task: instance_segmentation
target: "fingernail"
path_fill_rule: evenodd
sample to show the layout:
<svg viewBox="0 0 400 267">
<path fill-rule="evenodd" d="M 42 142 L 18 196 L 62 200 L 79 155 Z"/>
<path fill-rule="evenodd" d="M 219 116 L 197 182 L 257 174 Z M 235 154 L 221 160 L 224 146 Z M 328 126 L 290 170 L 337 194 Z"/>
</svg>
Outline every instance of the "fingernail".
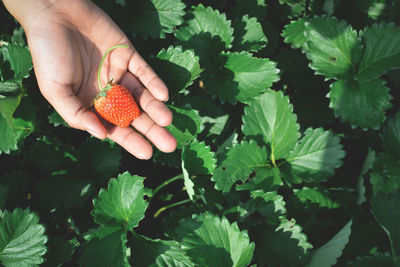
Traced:
<svg viewBox="0 0 400 267">
<path fill-rule="evenodd" d="M 97 138 L 103 140 L 101 139 L 105 139 L 104 138 L 102 135 L 95 131 L 91 130 L 87 130 L 88 133 Z"/>
</svg>

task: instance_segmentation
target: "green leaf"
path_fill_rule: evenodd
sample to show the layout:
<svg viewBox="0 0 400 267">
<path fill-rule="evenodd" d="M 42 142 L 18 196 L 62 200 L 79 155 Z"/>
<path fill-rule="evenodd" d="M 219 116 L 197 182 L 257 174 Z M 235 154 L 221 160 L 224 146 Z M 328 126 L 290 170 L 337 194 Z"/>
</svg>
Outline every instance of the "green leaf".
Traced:
<svg viewBox="0 0 400 267">
<path fill-rule="evenodd" d="M 218 58 L 220 52 L 231 47 L 231 44 L 233 40 L 233 28 L 231 28 L 230 23 L 226 18 L 225 14 L 221 14 L 218 10 L 215 10 L 210 7 L 204 7 L 201 3 L 197 6 L 192 8 L 188 15 L 190 19 L 181 27 L 175 32 L 175 36 L 183 47 L 193 49 L 200 60 L 201 67 L 208 70 L 212 73 L 218 70 L 220 65 Z"/>
<path fill-rule="evenodd" d="M 368 16 L 373 19 L 376 20 L 382 15 L 384 15 L 384 13 L 386 6 L 386 1 L 383 1 L 383 3 L 380 1 L 370 1 L 372 2 L 370 7 L 368 9 Z"/>
<path fill-rule="evenodd" d="M 48 245 L 49 247 L 49 251 L 47 255 L 45 263 L 41 266 L 55 267 L 53 266 L 61 267 L 65 263 L 71 259 L 71 257 L 75 251 L 75 249 L 79 246 L 79 242 L 75 238 L 71 240 L 67 240 L 66 238 L 61 235 L 58 235 L 50 237 Z"/>
<path fill-rule="evenodd" d="M 258 212 L 263 218 L 267 220 L 267 222 L 271 224 L 275 224 L 278 219 L 287 212 L 285 205 L 285 201 L 283 200 L 283 196 L 279 195 L 276 191 L 269 192 L 265 192 L 262 190 L 255 190 L 250 192 L 252 198 L 243 205 L 243 210 L 240 215 L 241 219 L 243 220 L 246 218 L 252 218 L 250 216 L 256 212 Z"/>
<path fill-rule="evenodd" d="M 304 187 L 301 189 L 294 189 L 294 194 L 299 198 L 301 202 L 306 203 L 314 203 L 318 205 L 320 207 L 324 207 L 330 209 L 332 209 L 340 207 L 340 204 L 336 201 L 331 198 L 328 191 L 326 190 L 321 190 L 317 188 L 312 188 Z"/>
<path fill-rule="evenodd" d="M 156 72 L 163 80 L 169 88 L 169 98 L 172 99 L 179 93 L 181 92 L 193 83 L 194 80 L 197 79 L 202 71 L 199 64 L 199 59 L 192 50 L 183 50 L 181 46 L 176 47 L 170 46 L 167 50 L 163 49 L 158 53 L 157 57 L 151 61 L 154 62 L 153 68 Z"/>
<path fill-rule="evenodd" d="M 400 160 L 400 110 L 399 113 L 398 111 L 394 117 L 395 118 L 389 118 L 385 124 L 382 131 L 382 136 L 381 136 L 383 143 L 384 146 L 386 150 L 391 156 Z"/>
<path fill-rule="evenodd" d="M 273 185 L 275 181 L 271 181 L 269 175 L 270 170 L 272 167 L 268 162 L 268 152 L 266 148 L 260 147 L 253 141 L 249 142 L 244 142 L 235 145 L 229 149 L 224 160 L 221 161 L 215 171 L 212 179 L 216 184 L 216 189 L 221 190 L 224 192 L 229 192 L 233 184 L 238 181 L 244 182 L 249 179 L 267 179 L 270 184 Z M 244 156 L 242 155 L 252 155 L 250 156 Z"/>
<path fill-rule="evenodd" d="M 22 96 L 20 104 L 17 109 L 13 115 L 14 131 L 16 138 L 17 143 L 25 138 L 33 132 L 35 128 L 36 118 L 36 113 L 37 109 L 33 102 L 31 98 L 27 96 Z"/>
<path fill-rule="evenodd" d="M 297 117 L 293 112 L 293 107 L 289 102 L 289 98 L 280 91 L 267 90 L 267 92 L 251 101 L 249 103 L 244 110 L 244 115 L 242 118 L 244 124 L 242 128 L 244 134 L 249 137 L 256 138 L 257 140 L 269 145 L 271 149 L 271 153 L 270 155 L 272 162 L 275 162 L 276 160 L 286 158 L 295 145 L 300 136 L 299 125 L 296 123 Z"/>
<path fill-rule="evenodd" d="M 343 250 L 347 244 L 351 233 L 351 229 L 352 221 L 351 221 L 345 225 L 332 239 L 322 246 L 313 252 L 312 256 L 310 260 L 306 266 L 309 267 L 319 267 L 332 266 L 336 264 L 338 259 L 342 254 Z"/>
<path fill-rule="evenodd" d="M 373 170 L 370 174 L 370 181 L 372 185 L 373 192 L 378 193 L 378 192 L 383 193 L 392 193 L 399 192 L 400 186 L 400 161 L 385 153 L 380 153 L 375 160 Z"/>
<path fill-rule="evenodd" d="M 122 6 L 125 6 L 126 4 L 126 0 L 115 0 L 116 3 Z"/>
<path fill-rule="evenodd" d="M 177 142 L 177 148 L 182 149 L 184 145 L 190 142 L 195 139 L 200 130 L 202 124 L 202 120 L 196 111 L 189 108 L 177 107 L 173 106 L 169 106 L 173 114 L 173 120 L 171 125 L 167 127 L 168 131 L 176 138 Z"/>
<path fill-rule="evenodd" d="M 78 178 L 76 174 L 67 172 L 66 174 L 62 175 L 53 175 L 50 179 L 46 179 L 42 181 L 37 185 L 37 189 L 39 193 L 38 200 L 40 204 L 41 208 L 49 210 L 53 208 L 65 207 L 67 209 L 75 208 L 79 208 L 88 205 L 90 205 L 87 201 L 91 196 L 95 194 L 94 189 L 93 183 L 91 180 L 85 179 L 81 177 Z M 54 190 L 55 187 L 58 190 Z"/>
<path fill-rule="evenodd" d="M 146 0 L 138 2 L 133 2 L 127 1 L 126 5 L 123 9 L 119 9 L 125 14 L 119 16 L 126 20 L 129 31 L 142 37 L 159 38 L 165 38 L 165 33 L 172 33 L 176 26 L 183 24 L 183 17 L 185 14 L 184 10 L 186 6 L 181 0 Z"/>
<path fill-rule="evenodd" d="M 307 37 L 307 41 L 305 49 L 307 56 L 312 62 L 310 66 L 316 73 L 323 75 L 328 79 L 336 78 L 339 79 L 348 79 L 353 77 L 362 51 L 360 42 L 358 38 L 357 33 L 352 27 L 347 25 L 345 21 L 337 19 L 333 17 L 317 17 L 306 23 Z"/>
<path fill-rule="evenodd" d="M 330 17 L 334 13 L 337 7 L 341 0 L 325 0 L 323 6 L 323 11 L 327 13 Z"/>
<path fill-rule="evenodd" d="M 36 115 L 36 109 L 33 104 L 30 98 L 26 96 L 24 97 L 19 96 L 17 97 L 7 97 L 0 99 L 0 135 L 4 138 L 0 138 L 0 153 L 2 152 L 9 153 L 11 149 L 16 151 L 18 142 L 20 141 L 30 134 L 34 129 L 34 123 Z"/>
<path fill-rule="evenodd" d="M 24 30 L 22 26 L 17 26 L 13 31 L 13 35 L 11 37 L 11 43 L 19 45 L 24 46 L 26 45 L 25 38 L 25 34 Z"/>
<path fill-rule="evenodd" d="M 360 174 L 357 180 L 357 194 L 358 192 L 357 204 L 360 205 L 367 201 L 366 194 L 366 189 L 364 177 L 367 173 L 373 166 L 376 157 L 376 153 L 370 147 L 369 149 L 364 162 L 361 168 Z"/>
<path fill-rule="evenodd" d="M 213 99 L 207 94 L 189 94 L 178 98 L 174 101 L 174 105 L 179 106 L 191 107 L 193 109 L 197 110 L 202 118 L 202 122 L 204 127 L 198 137 L 198 139 L 204 141 L 209 144 L 219 143 L 230 133 L 231 129 L 230 121 L 229 119 L 231 116 L 224 107 L 225 106 L 221 105 L 217 99 Z"/>
<path fill-rule="evenodd" d="M 235 188 L 239 191 L 242 190 L 251 190 L 249 191 L 258 190 L 273 191 L 278 189 L 279 186 L 282 186 L 282 182 L 281 175 L 280 171 L 278 167 L 274 166 L 275 167 L 270 167 L 265 170 L 264 169 L 265 176 L 258 175 L 257 176 L 255 172 L 252 172 L 249 176 L 249 180 L 247 181 L 243 184 L 237 184 Z"/>
<path fill-rule="evenodd" d="M 206 175 L 211 173 L 215 170 L 216 160 L 214 154 L 211 150 L 209 146 L 208 146 L 203 142 L 195 141 L 183 147 L 182 154 L 182 160 L 184 161 L 186 170 L 192 175 Z"/>
<path fill-rule="evenodd" d="M 222 72 L 213 74 L 214 77 L 208 76 L 204 83 L 206 89 L 217 95 L 219 99 L 234 103 L 238 100 L 245 103 L 264 92 L 275 82 L 279 80 L 278 72 L 280 71 L 276 68 L 276 63 L 266 58 L 257 58 L 246 52 L 236 53 L 227 52 L 222 54 L 224 61 L 224 69 Z"/>
<path fill-rule="evenodd" d="M 174 266 L 179 267 L 185 267 L 194 266 L 194 265 L 183 251 L 181 248 L 179 243 L 175 241 L 167 241 L 159 239 L 151 239 L 147 237 L 141 235 L 135 234 L 131 241 L 132 249 L 132 258 L 133 266 L 163 267 L 170 267 Z"/>
<path fill-rule="evenodd" d="M 198 215 L 193 215 L 192 219 L 185 219 L 181 221 L 179 226 L 175 230 L 177 239 L 181 244 L 182 248 L 197 266 L 247 266 L 251 261 L 254 249 L 254 243 L 250 243 L 249 237 L 246 232 L 242 231 L 238 228 L 237 223 L 230 224 L 226 218 L 220 218 L 209 213 Z"/>
<path fill-rule="evenodd" d="M 266 46 L 267 42 L 267 38 L 264 33 L 261 24 L 257 20 L 257 18 L 253 17 L 249 17 L 248 15 L 244 15 L 241 19 L 238 18 L 233 21 L 233 25 L 235 33 L 235 38 L 233 44 L 234 49 L 237 51 L 247 51 L 256 52 L 260 50 Z"/>
<path fill-rule="evenodd" d="M 307 40 L 306 31 L 306 20 L 305 18 L 301 18 L 295 21 L 291 21 L 290 24 L 286 25 L 282 33 L 282 37 L 284 37 L 284 42 L 290 44 L 294 48 L 302 48 Z"/>
<path fill-rule="evenodd" d="M 236 131 L 233 131 L 230 136 L 225 139 L 218 148 L 216 152 L 216 156 L 218 161 L 220 161 L 224 158 L 226 153 L 228 150 L 229 149 L 235 145 L 238 144 L 238 135 Z"/>
<path fill-rule="evenodd" d="M 39 218 L 36 214 L 32 213 L 27 209 L 23 210 L 17 207 L 12 213 L 6 210 L 5 210 L 0 219 L 0 262 L 6 267 L 28 266 L 40 264 L 44 261 L 43 256 L 47 250 L 45 244 L 47 242 L 47 238 L 45 234 L 45 227 L 39 224 Z"/>
<path fill-rule="evenodd" d="M 121 164 L 122 158 L 121 149 L 119 146 L 113 145 L 106 141 L 100 141 L 97 139 L 92 137 L 85 140 L 81 145 L 77 155 L 77 162 L 79 162 L 79 166 L 77 166 L 79 173 L 87 179 L 91 179 L 93 181 L 102 181 L 116 175 Z"/>
<path fill-rule="evenodd" d="M 21 101 L 21 97 L 19 96 L 14 96 L 10 97 L 7 97 L 0 99 L 0 115 L 1 115 L 6 119 L 9 124 L 12 124 L 12 117 L 14 113 L 19 105 Z"/>
<path fill-rule="evenodd" d="M 304 12 L 306 0 L 279 0 L 279 3 L 288 5 L 290 7 L 290 11 L 289 18 L 291 17 L 295 17 L 299 16 Z"/>
<path fill-rule="evenodd" d="M 395 251 L 396 255 L 400 255 L 400 201 L 400 197 L 399 193 L 395 194 L 384 194 L 374 193 L 371 198 L 372 212 L 378 222 L 384 230 L 388 236 L 391 242 L 392 249 Z"/>
<path fill-rule="evenodd" d="M 127 262 L 126 251 L 127 250 L 126 243 L 126 232 L 122 230 L 118 230 L 107 234 L 107 235 L 100 234 L 100 235 L 94 237 L 87 242 L 81 245 L 79 249 L 79 255 L 80 253 L 79 262 L 80 266 L 89 267 L 108 266 L 123 267 L 127 267 L 131 265 Z"/>
<path fill-rule="evenodd" d="M 255 258 L 256 262 L 262 266 L 304 266 L 307 252 L 312 248 L 311 244 L 307 242 L 307 236 L 302 232 L 302 228 L 298 225 L 297 226 L 295 219 L 289 220 L 283 217 L 281 224 L 277 227 L 269 225 L 265 223 L 260 224 L 252 228 L 250 237 L 256 243 Z"/>
<path fill-rule="evenodd" d="M 93 200 L 94 209 L 92 213 L 95 221 L 99 224 L 108 227 L 114 228 L 116 227 L 130 230 L 138 226 L 139 222 L 144 218 L 144 214 L 148 205 L 148 204 L 144 199 L 144 189 L 143 182 L 144 178 L 136 175 L 132 176 L 130 173 L 126 172 L 119 175 L 117 179 L 114 178 L 110 179 L 107 190 L 101 189 L 98 198 Z"/>
<path fill-rule="evenodd" d="M 17 148 L 15 135 L 13 131 L 12 127 L 6 119 L 5 117 L 0 114 L 0 131 L 2 138 L 0 138 L 0 153 L 2 152 L 9 153 L 11 149 L 12 150 L 16 150 Z"/>
<path fill-rule="evenodd" d="M 1 98 L 0 101 L 0 117 L 2 117 L 4 121 L 0 125 L 0 126 L 3 131 L 1 132 L 10 132 L 12 131 L 13 121 L 13 115 L 19 104 L 20 104 L 21 98 L 16 96 L 12 96 L 14 97 L 9 97 Z M 2 142 L 4 147 L 7 143 L 6 142 Z M 14 140 L 13 136 L 9 138 Z M 1 145 L 0 148 L 2 147 Z"/>
<path fill-rule="evenodd" d="M 64 127 L 70 128 L 69 127 L 69 126 L 59 114 L 55 111 L 53 111 L 48 117 L 50 123 L 55 127 L 62 125 Z"/>
<path fill-rule="evenodd" d="M 297 225 L 295 220 L 293 219 L 289 220 L 285 218 L 283 218 L 280 224 L 276 229 L 276 231 L 290 232 L 291 234 L 291 238 L 297 239 L 298 241 L 298 246 L 302 248 L 305 252 L 312 248 L 311 244 L 307 242 L 307 236 L 303 233 L 302 232 L 302 227 L 299 225 Z"/>
<path fill-rule="evenodd" d="M 358 80 L 368 80 L 375 79 L 384 74 L 387 70 L 400 67 L 400 48 L 398 44 L 400 41 L 400 31 L 394 24 L 390 24 L 383 22 L 373 25 L 367 28 L 363 31 L 362 35 L 364 46 L 364 52 L 360 63 L 358 72 L 355 78 Z"/>
<path fill-rule="evenodd" d="M 298 183 L 303 181 L 308 182 L 313 182 L 325 180 L 334 174 L 334 170 L 342 165 L 342 158 L 346 155 L 340 143 L 340 138 L 336 136 L 330 131 L 325 131 L 321 128 L 316 129 L 308 128 L 305 132 L 303 137 L 299 141 L 294 148 L 287 159 L 287 163 L 289 164 L 288 171 L 288 175 L 293 182 Z"/>
<path fill-rule="evenodd" d="M 231 44 L 233 40 L 233 30 L 230 25 L 230 21 L 227 20 L 225 14 L 221 14 L 218 10 L 215 10 L 210 7 L 206 7 L 201 4 L 197 6 L 192 8 L 190 12 L 190 20 L 188 21 L 181 27 L 175 32 L 175 36 L 178 40 L 185 41 L 191 41 L 196 35 L 208 33 L 211 38 L 215 37 L 223 43 L 225 48 L 230 48 Z"/>
<path fill-rule="evenodd" d="M 392 106 L 390 102 L 392 98 L 389 93 L 389 88 L 386 87 L 383 80 L 379 79 L 365 82 L 349 81 L 344 81 L 340 80 L 331 84 L 331 89 L 327 96 L 330 100 L 330 107 L 334 109 L 335 116 L 340 117 L 343 122 L 349 122 L 352 127 L 359 127 L 364 129 L 369 128 L 377 129 L 385 119 L 385 111 Z"/>
<path fill-rule="evenodd" d="M 18 93 L 20 91 L 21 87 L 22 86 L 18 83 L 13 81 L 6 81 L 4 82 L 0 82 L 0 93 Z"/>
<path fill-rule="evenodd" d="M 195 195 L 194 186 L 194 184 L 185 166 L 185 161 L 182 161 L 181 166 L 182 171 L 184 180 L 184 185 L 190 199 L 193 200 L 193 196 Z"/>
<path fill-rule="evenodd" d="M 9 45 L 4 45 L 0 47 L 0 52 L 5 60 L 9 62 L 12 70 L 14 72 L 14 76 L 12 77 L 12 81 L 17 82 L 21 82 L 23 78 L 27 78 L 29 75 L 32 68 L 32 61 L 31 56 L 29 50 L 27 46 L 18 45 L 18 44 L 13 45 L 7 44 Z"/>
<path fill-rule="evenodd" d="M 43 136 L 42 138 L 37 138 L 34 143 L 30 146 L 28 154 L 32 161 L 43 170 L 49 173 L 55 172 L 56 171 L 72 169 L 73 167 L 77 166 L 76 150 L 72 147 L 64 143 L 59 139 L 55 137 L 51 138 L 47 136 Z"/>
<path fill-rule="evenodd" d="M 224 137 L 225 132 L 226 134 L 226 130 L 229 126 L 230 121 L 229 120 L 231 114 L 227 113 L 224 112 L 223 115 L 216 117 L 202 116 L 203 120 L 204 128 L 205 128 L 202 132 L 201 136 L 205 136 L 204 140 L 208 143 L 219 143 Z"/>
<path fill-rule="evenodd" d="M 345 266 L 349 267 L 364 267 L 368 266 L 391 267 L 399 267 L 399 265 L 392 256 L 388 255 L 372 255 L 374 256 L 370 256 L 358 257 L 356 261 L 350 262 Z"/>
</svg>

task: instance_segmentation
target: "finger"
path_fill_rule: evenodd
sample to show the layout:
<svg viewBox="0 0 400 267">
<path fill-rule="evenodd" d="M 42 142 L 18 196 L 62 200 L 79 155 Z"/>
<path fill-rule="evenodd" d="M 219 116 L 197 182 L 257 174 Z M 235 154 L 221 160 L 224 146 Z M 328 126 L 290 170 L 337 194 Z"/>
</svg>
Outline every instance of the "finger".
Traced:
<svg viewBox="0 0 400 267">
<path fill-rule="evenodd" d="M 126 150 L 134 156 L 139 159 L 147 159 L 151 158 L 152 154 L 152 147 L 141 135 L 130 128 L 112 127 L 108 132 L 108 138 L 109 138 L 117 143 Z"/>
<path fill-rule="evenodd" d="M 131 91 L 134 97 L 143 110 L 147 113 L 154 122 L 161 126 L 167 126 L 171 124 L 172 120 L 172 113 L 164 103 L 158 100 L 137 80 L 135 76 L 128 72 L 121 79 L 120 83 Z"/>
<path fill-rule="evenodd" d="M 64 120 L 73 128 L 88 131 L 92 135 L 100 139 L 106 138 L 106 130 L 96 115 L 87 108 L 82 103 L 76 96 L 73 92 L 71 88 L 66 87 L 62 86 L 53 85 L 51 90 L 42 90 L 44 96 L 55 109 Z"/>
<path fill-rule="evenodd" d="M 177 143 L 176 139 L 169 133 L 167 129 L 158 125 L 145 113 L 144 113 L 132 122 L 132 126 L 145 136 L 160 150 L 167 153 L 173 152 L 176 149 Z"/>
<path fill-rule="evenodd" d="M 153 70 L 139 54 L 136 50 L 129 61 L 128 67 L 129 71 L 137 77 L 150 92 L 155 98 L 161 101 L 168 101 L 168 89 L 164 82 L 158 76 Z"/>
</svg>

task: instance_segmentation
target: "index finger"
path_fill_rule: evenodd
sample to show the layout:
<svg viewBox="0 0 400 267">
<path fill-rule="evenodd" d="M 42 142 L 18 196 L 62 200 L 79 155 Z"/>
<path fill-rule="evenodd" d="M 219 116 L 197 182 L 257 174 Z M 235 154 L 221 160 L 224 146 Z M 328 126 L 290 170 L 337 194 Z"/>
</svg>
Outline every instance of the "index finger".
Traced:
<svg viewBox="0 0 400 267">
<path fill-rule="evenodd" d="M 129 71 L 137 77 L 141 82 L 151 93 L 157 100 L 162 101 L 168 101 L 168 88 L 162 80 L 154 71 L 151 67 L 139 54 L 135 49 L 132 56 L 129 61 L 128 66 Z"/>
</svg>

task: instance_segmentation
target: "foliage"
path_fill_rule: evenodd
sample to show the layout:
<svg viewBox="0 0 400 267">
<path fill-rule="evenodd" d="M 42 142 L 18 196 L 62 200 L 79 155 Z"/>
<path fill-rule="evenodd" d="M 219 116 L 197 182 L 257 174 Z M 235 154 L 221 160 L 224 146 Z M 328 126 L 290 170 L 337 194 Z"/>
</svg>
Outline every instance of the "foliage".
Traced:
<svg viewBox="0 0 400 267">
<path fill-rule="evenodd" d="M 167 128 L 178 140 L 177 150 L 169 155 L 156 150 L 152 160 L 142 161 L 136 159 L 109 140 L 100 141 L 69 127 L 40 94 L 32 68 L 32 61 L 22 28 L 6 15 L 0 27 L 0 181 L 0 265 L 8 266 L 263 266 L 400 266 L 400 83 L 400 26 L 398 1 L 380 0 L 272 0 L 199 1 L 185 0 L 146 0 L 137 2 L 97 0 L 97 4 L 115 20 L 141 54 L 171 89 L 168 104 L 175 118 Z"/>
</svg>

